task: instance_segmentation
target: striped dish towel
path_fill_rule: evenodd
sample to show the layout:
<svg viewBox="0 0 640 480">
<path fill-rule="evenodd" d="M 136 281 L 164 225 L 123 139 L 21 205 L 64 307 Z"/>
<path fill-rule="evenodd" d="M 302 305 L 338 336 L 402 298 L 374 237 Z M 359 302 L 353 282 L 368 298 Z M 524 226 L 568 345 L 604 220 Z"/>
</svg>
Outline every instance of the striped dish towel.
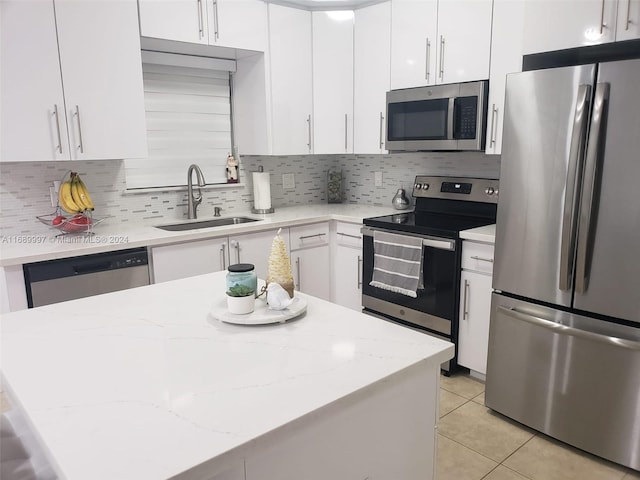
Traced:
<svg viewBox="0 0 640 480">
<path fill-rule="evenodd" d="M 422 239 L 410 236 L 374 231 L 374 267 L 372 280 L 369 285 L 416 298 L 422 269 Z"/>
</svg>

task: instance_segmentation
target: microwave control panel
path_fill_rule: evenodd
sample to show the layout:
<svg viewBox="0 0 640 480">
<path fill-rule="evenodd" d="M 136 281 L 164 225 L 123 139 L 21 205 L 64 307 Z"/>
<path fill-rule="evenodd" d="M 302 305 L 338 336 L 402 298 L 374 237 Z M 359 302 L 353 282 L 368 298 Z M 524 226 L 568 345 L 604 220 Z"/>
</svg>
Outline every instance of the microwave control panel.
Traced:
<svg viewBox="0 0 640 480">
<path fill-rule="evenodd" d="M 457 139 L 476 139 L 477 123 L 478 96 L 469 96 L 467 97 L 459 97 L 455 99 L 454 138 Z"/>
</svg>

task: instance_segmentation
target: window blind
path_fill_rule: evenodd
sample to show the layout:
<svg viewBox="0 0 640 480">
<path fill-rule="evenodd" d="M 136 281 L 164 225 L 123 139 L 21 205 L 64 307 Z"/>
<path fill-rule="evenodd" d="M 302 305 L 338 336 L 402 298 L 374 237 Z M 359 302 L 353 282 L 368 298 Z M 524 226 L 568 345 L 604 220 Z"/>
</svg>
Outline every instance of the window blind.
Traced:
<svg viewBox="0 0 640 480">
<path fill-rule="evenodd" d="M 187 185 L 187 168 L 195 162 L 201 169 L 207 184 L 226 183 L 226 158 L 232 151 L 231 106 L 230 71 L 236 70 L 234 61 L 143 51 L 143 74 L 148 146 L 148 159 L 125 159 L 125 175 L 128 189 Z"/>
</svg>

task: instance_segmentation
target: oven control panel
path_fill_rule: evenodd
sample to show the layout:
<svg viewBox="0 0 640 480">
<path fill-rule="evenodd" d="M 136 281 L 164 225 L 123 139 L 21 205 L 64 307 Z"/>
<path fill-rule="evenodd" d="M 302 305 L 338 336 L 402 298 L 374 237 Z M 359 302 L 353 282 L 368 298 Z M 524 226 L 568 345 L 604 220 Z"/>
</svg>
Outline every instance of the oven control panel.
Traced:
<svg viewBox="0 0 640 480">
<path fill-rule="evenodd" d="M 493 179 L 464 178 L 458 177 L 422 176 L 416 176 L 413 188 L 413 197 L 424 198 L 434 198 L 451 199 L 472 201 L 490 203 L 497 203 L 499 190 L 499 180 Z"/>
</svg>

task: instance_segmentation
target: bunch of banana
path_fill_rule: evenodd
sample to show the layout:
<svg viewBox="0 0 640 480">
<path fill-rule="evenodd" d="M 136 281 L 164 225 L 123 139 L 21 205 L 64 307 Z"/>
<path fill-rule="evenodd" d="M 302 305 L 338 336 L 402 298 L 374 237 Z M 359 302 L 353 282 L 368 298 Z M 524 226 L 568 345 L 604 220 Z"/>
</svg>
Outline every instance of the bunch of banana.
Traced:
<svg viewBox="0 0 640 480">
<path fill-rule="evenodd" d="M 70 178 L 62 183 L 59 192 L 59 204 L 67 213 L 75 214 L 94 209 L 94 205 L 92 200 L 84 183 L 76 172 L 71 172 Z"/>
</svg>

